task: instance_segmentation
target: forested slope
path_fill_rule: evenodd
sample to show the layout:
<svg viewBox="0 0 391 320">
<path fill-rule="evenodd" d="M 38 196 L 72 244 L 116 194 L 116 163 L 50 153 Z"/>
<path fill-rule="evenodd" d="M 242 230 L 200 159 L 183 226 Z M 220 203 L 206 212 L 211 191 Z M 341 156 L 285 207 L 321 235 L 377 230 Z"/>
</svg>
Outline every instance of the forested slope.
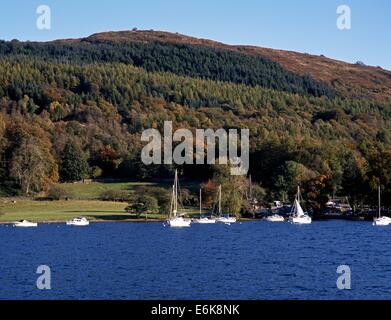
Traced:
<svg viewBox="0 0 391 320">
<path fill-rule="evenodd" d="M 68 40 L 45 43 L 0 42 L 0 186 L 2 194 L 27 193 L 32 194 L 46 189 L 52 183 L 58 181 L 71 181 L 89 177 L 117 177 L 135 179 L 147 179 L 171 176 L 173 168 L 168 166 L 146 167 L 140 163 L 141 133 L 146 128 L 162 128 L 164 120 L 173 120 L 175 128 L 250 128 L 251 140 L 251 172 L 254 180 L 267 190 L 267 200 L 292 194 L 299 183 L 306 189 L 309 200 L 316 206 L 330 193 L 349 195 L 357 203 L 375 201 L 377 184 L 382 184 L 387 202 L 391 199 L 391 164 L 391 104 L 385 96 L 375 96 L 365 91 L 353 95 L 344 90 L 349 86 L 340 83 L 340 88 L 306 74 L 291 70 L 267 57 L 232 50 L 208 41 L 190 42 L 186 44 L 151 37 L 147 42 L 145 33 L 137 33 L 139 38 L 129 40 L 124 34 L 96 36 L 79 40 Z M 183 167 L 184 176 L 209 179 L 215 169 L 206 166 Z"/>
</svg>

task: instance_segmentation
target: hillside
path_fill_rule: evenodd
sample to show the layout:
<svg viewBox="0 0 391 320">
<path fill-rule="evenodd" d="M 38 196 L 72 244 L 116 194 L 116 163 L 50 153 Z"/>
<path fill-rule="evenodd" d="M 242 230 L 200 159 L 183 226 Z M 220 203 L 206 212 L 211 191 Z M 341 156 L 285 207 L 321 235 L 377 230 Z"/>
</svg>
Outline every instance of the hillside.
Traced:
<svg viewBox="0 0 391 320">
<path fill-rule="evenodd" d="M 386 200 L 391 201 L 391 161 L 391 72 L 378 68 L 348 64 L 326 58 L 297 53 L 246 46 L 231 46 L 211 41 L 162 32 L 142 31 L 125 31 L 95 34 L 83 39 L 68 39 L 42 43 L 36 42 L 0 41 L 0 194 L 34 194 L 47 190 L 56 181 L 69 182 L 85 178 L 110 177 L 144 180 L 172 177 L 173 166 L 145 166 L 139 161 L 142 144 L 139 137 L 144 129 L 153 128 L 162 129 L 165 120 L 173 120 L 175 128 L 249 128 L 251 137 L 250 170 L 254 180 L 264 188 L 264 201 L 285 197 L 294 193 L 298 183 L 304 187 L 308 202 L 315 207 L 320 205 L 328 195 L 335 193 L 349 195 L 355 204 L 375 202 L 377 185 L 382 184 Z M 219 170 L 214 167 L 189 165 L 180 168 L 186 178 L 211 179 Z"/>
<path fill-rule="evenodd" d="M 124 31 L 122 32 L 109 32 L 94 34 L 81 41 L 98 42 L 118 42 L 137 41 L 145 43 L 156 42 L 161 42 L 179 44 L 189 44 L 214 47 L 227 50 L 231 50 L 250 55 L 259 55 L 279 63 L 288 70 L 303 75 L 308 74 L 316 80 L 324 82 L 352 97 L 372 97 L 376 99 L 391 99 L 391 71 L 385 70 L 379 67 L 375 67 L 356 64 L 352 64 L 332 59 L 322 56 L 317 56 L 309 54 L 251 46 L 245 46 L 229 45 L 209 40 L 190 37 L 184 35 L 165 32 L 153 31 Z"/>
</svg>

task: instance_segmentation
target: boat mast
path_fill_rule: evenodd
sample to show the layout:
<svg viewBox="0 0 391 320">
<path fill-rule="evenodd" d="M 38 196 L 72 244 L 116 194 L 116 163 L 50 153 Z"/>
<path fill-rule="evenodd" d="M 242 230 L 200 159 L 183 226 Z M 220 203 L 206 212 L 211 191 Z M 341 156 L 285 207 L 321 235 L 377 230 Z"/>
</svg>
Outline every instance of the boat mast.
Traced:
<svg viewBox="0 0 391 320">
<path fill-rule="evenodd" d="M 173 183 L 172 197 L 170 215 L 170 219 L 172 215 L 173 219 L 174 218 L 177 216 L 178 204 L 178 181 L 177 170 L 175 170 L 174 185 Z"/>
<path fill-rule="evenodd" d="M 202 211 L 202 189 L 200 189 L 199 198 L 200 205 L 199 209 L 200 217 L 201 219 Z"/>
<path fill-rule="evenodd" d="M 218 211 L 220 217 L 221 214 L 221 185 L 219 185 L 219 200 Z"/>
<path fill-rule="evenodd" d="M 175 208 L 174 210 L 175 204 L 174 205 L 175 199 L 175 186 L 173 183 L 172 190 L 172 195 L 170 209 L 169 215 L 169 219 L 170 219 L 175 215 L 174 212 Z"/>
<path fill-rule="evenodd" d="M 252 200 L 252 179 L 250 174 L 249 179 L 249 184 L 250 184 L 249 188 L 250 186 L 249 190 L 250 196 L 250 200 Z"/>
<path fill-rule="evenodd" d="M 378 191 L 378 213 L 380 219 L 381 216 L 381 188 L 379 184 Z"/>
</svg>

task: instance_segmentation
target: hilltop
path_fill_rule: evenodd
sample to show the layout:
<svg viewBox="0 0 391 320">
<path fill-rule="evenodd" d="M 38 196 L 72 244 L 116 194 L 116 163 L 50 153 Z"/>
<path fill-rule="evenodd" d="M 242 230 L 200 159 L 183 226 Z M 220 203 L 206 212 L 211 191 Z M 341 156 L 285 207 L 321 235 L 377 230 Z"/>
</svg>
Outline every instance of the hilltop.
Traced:
<svg viewBox="0 0 391 320">
<path fill-rule="evenodd" d="M 308 74 L 316 80 L 325 82 L 343 93 L 352 97 L 371 97 L 377 99 L 387 99 L 391 98 L 391 71 L 385 70 L 380 67 L 367 66 L 359 63 L 353 64 L 328 58 L 324 56 L 320 56 L 303 53 L 244 45 L 229 45 L 214 41 L 205 39 L 200 39 L 176 33 L 172 33 L 159 31 L 151 31 L 135 30 L 133 31 L 107 32 L 94 34 L 84 39 L 78 39 L 78 41 L 85 41 L 94 43 L 111 42 L 121 43 L 122 42 L 139 42 L 146 43 L 157 42 L 177 44 L 188 44 L 200 46 L 208 46 L 221 49 L 234 51 L 249 55 L 258 55 L 279 63 L 288 70 L 303 75 Z"/>
</svg>

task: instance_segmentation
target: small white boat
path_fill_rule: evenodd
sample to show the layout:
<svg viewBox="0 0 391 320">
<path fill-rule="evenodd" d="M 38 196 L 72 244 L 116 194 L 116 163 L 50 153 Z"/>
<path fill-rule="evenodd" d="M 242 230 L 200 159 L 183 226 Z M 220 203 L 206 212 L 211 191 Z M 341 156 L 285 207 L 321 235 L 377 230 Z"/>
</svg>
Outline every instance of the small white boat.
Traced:
<svg viewBox="0 0 391 320">
<path fill-rule="evenodd" d="M 374 218 L 373 223 L 374 226 L 387 226 L 391 224 L 391 218 L 385 216 L 381 216 L 381 190 L 379 185 L 378 192 L 378 217 L 376 218 Z"/>
<path fill-rule="evenodd" d="M 222 215 L 221 202 L 222 193 L 221 188 L 221 184 L 219 187 L 219 191 L 218 210 L 218 217 L 216 218 L 216 222 L 219 222 L 227 224 L 236 223 L 237 221 L 236 217 L 232 217 L 229 215 Z"/>
<path fill-rule="evenodd" d="M 212 224 L 216 223 L 216 219 L 206 217 L 202 217 L 202 189 L 200 189 L 199 201 L 200 205 L 199 211 L 200 215 L 200 218 L 196 219 L 193 220 L 194 223 L 203 224 Z"/>
<path fill-rule="evenodd" d="M 307 215 L 301 215 L 303 216 L 296 217 L 292 217 L 291 222 L 295 224 L 311 224 L 312 222 L 312 218 Z"/>
<path fill-rule="evenodd" d="M 290 220 L 289 221 L 294 224 L 311 224 L 312 222 L 312 218 L 304 212 L 300 204 L 301 199 L 300 188 L 299 186 L 298 188 L 298 192 L 297 192 L 293 207 L 292 207 Z"/>
<path fill-rule="evenodd" d="M 186 219 L 182 217 L 177 217 L 168 220 L 167 223 L 170 227 L 190 227 L 191 223 L 191 221 L 190 219 Z"/>
<path fill-rule="evenodd" d="M 265 221 L 272 222 L 283 222 L 285 221 L 284 217 L 281 216 L 277 214 L 273 214 L 275 215 L 268 216 L 264 218 Z"/>
<path fill-rule="evenodd" d="M 373 224 L 375 226 L 387 226 L 391 224 L 391 218 L 383 216 L 382 217 L 376 218 L 374 219 Z"/>
<path fill-rule="evenodd" d="M 89 225 L 89 221 L 84 217 L 78 217 L 66 222 L 66 225 L 71 226 L 87 226 Z"/>
<path fill-rule="evenodd" d="M 226 216 L 222 216 L 217 218 L 216 221 L 219 222 L 227 224 L 236 223 L 237 221 L 236 217 L 232 217 L 228 215 Z"/>
<path fill-rule="evenodd" d="M 196 219 L 193 221 L 194 223 L 203 224 L 214 224 L 216 223 L 216 219 L 206 217 L 202 217 L 198 219 Z"/>
<path fill-rule="evenodd" d="M 16 222 L 14 223 L 14 227 L 25 227 L 23 228 L 32 227 L 36 227 L 39 225 L 36 223 L 25 220 L 20 220 L 22 221 Z"/>
<path fill-rule="evenodd" d="M 178 196 L 179 184 L 177 170 L 175 172 L 174 184 L 173 187 L 171 203 L 170 213 L 169 217 L 167 221 L 168 226 L 173 227 L 190 227 L 191 223 L 191 219 L 185 219 L 182 214 L 178 213 Z"/>
</svg>

